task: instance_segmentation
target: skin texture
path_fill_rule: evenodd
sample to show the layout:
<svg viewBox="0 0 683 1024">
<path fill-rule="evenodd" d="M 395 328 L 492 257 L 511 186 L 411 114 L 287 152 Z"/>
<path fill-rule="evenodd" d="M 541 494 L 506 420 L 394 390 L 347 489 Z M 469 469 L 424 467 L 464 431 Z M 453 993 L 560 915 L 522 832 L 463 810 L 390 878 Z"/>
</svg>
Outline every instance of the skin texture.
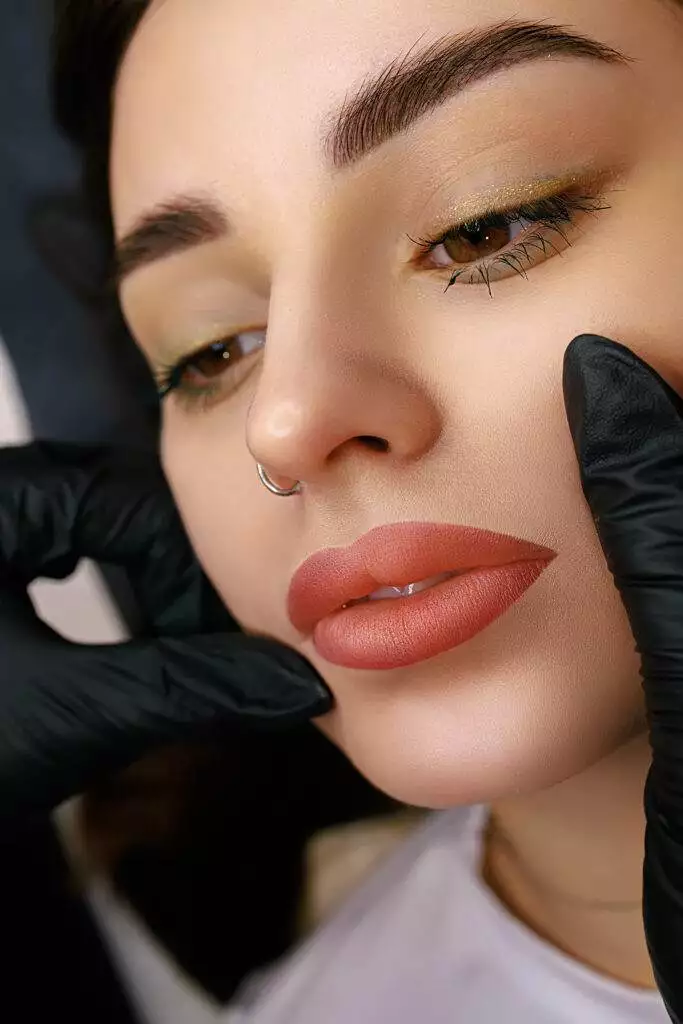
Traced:
<svg viewBox="0 0 683 1024">
<path fill-rule="evenodd" d="M 582 332 L 605 334 L 630 346 L 683 389 L 680 170 L 683 160 L 683 25 L 680 13 L 654 0 L 431 0 L 367 0 L 247 4 L 220 0 L 154 2 L 130 46 L 116 90 L 112 159 L 112 202 L 117 235 L 128 233 L 143 210 L 180 192 L 208 192 L 231 212 L 235 234 L 137 271 L 122 286 L 123 312 L 154 368 L 234 332 L 268 326 L 267 351 L 253 358 L 250 376 L 231 394 L 192 408 L 173 394 L 165 403 L 163 449 L 165 467 L 198 555 L 230 609 L 246 629 L 274 636 L 306 653 L 333 689 L 338 706 L 318 724 L 372 782 L 406 803 L 435 808 L 483 801 L 491 803 L 527 870 L 517 875 L 493 843 L 490 858 L 501 895 L 542 934 L 604 972 L 637 984 L 651 984 L 638 913 L 567 916 L 546 888 L 616 901 L 639 899 L 642 826 L 640 803 L 648 757 L 638 667 L 630 632 L 583 500 L 561 395 L 561 362 L 568 341 Z M 467 644 L 427 662 L 390 672 L 354 671 L 325 663 L 289 623 L 284 602 L 292 574 L 307 556 L 325 547 L 347 545 L 373 526 L 407 519 L 459 523 L 511 534 L 554 549 L 559 556 L 513 608 Z M 347 171 L 333 175 L 322 159 L 318 137 L 325 118 L 364 78 L 417 44 L 514 16 L 566 25 L 634 58 L 627 67 L 568 59 L 532 62 L 476 84 Z M 485 286 L 457 283 L 444 294 L 450 272 L 407 267 L 415 239 L 445 228 L 484 197 L 589 166 L 604 181 L 598 191 L 611 209 L 577 216 L 570 247 L 528 271 Z M 256 479 L 255 458 L 282 484 L 303 480 L 303 495 L 285 500 L 272 497 Z M 358 440 L 369 435 L 386 439 L 389 451 L 378 451 Z"/>
</svg>

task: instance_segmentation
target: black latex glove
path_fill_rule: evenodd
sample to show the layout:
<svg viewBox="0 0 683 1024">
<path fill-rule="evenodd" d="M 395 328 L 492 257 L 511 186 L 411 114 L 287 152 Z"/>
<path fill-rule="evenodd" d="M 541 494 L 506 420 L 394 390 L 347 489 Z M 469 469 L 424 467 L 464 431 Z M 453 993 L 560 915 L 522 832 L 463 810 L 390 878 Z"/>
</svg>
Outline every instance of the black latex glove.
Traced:
<svg viewBox="0 0 683 1024">
<path fill-rule="evenodd" d="M 274 641 L 239 634 L 195 560 L 156 457 L 137 452 L 37 442 L 24 447 L 0 449 L 0 816 L 50 809 L 69 796 L 79 793 L 103 774 L 122 768 L 158 744 L 186 737 L 194 727 L 220 721 L 265 727 L 293 725 L 325 712 L 331 705 L 330 695 L 317 673 L 303 657 Z M 66 578 L 83 557 L 125 566 L 149 625 L 149 637 L 118 645 L 76 645 L 63 639 L 38 618 L 25 588 L 37 577 Z"/>
<path fill-rule="evenodd" d="M 592 510 L 605 555 L 628 614 L 641 661 L 653 759 L 645 791 L 647 824 L 644 872 L 644 920 L 649 950 L 658 985 L 674 1024 L 683 1024 L 683 401 L 658 374 L 626 348 L 601 337 L 582 335 L 571 343 L 565 356 L 564 391 L 568 417 L 581 470 L 583 489 Z"/>
</svg>

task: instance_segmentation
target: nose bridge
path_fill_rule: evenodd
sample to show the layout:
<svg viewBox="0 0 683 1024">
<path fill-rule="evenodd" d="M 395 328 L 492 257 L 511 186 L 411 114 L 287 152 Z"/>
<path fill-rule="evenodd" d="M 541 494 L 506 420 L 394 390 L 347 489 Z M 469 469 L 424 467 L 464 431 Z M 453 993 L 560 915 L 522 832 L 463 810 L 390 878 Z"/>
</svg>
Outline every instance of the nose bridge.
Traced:
<svg viewBox="0 0 683 1024">
<path fill-rule="evenodd" d="M 364 281 L 356 290 L 352 281 L 358 266 L 345 273 L 327 258 L 327 270 L 302 275 L 300 266 L 296 280 L 280 281 L 272 293 L 266 349 L 261 377 L 250 410 L 247 426 L 247 444 L 254 458 L 274 473 L 290 479 L 313 482 L 329 471 L 330 464 L 344 458 L 376 458 L 379 451 L 387 459 L 405 461 L 419 457 L 433 445 L 440 431 L 440 417 L 434 397 L 411 364 L 409 345 L 396 344 L 385 299 Z"/>
</svg>

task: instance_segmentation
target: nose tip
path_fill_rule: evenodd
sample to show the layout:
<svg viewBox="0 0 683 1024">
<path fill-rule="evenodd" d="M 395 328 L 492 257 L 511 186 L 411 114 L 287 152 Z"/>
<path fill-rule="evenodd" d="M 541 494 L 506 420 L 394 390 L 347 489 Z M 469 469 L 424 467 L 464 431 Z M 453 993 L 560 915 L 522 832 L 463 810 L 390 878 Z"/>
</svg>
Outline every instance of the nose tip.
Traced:
<svg viewBox="0 0 683 1024">
<path fill-rule="evenodd" d="M 269 431 L 266 424 L 253 424 L 249 446 L 258 468 L 261 481 L 272 493 L 301 492 L 309 484 L 318 482 L 324 473 L 328 478 L 333 468 L 354 461 L 359 464 L 370 459 L 402 463 L 418 457 L 430 448 L 438 431 L 434 415 L 395 412 L 390 416 L 378 415 L 349 414 L 348 405 L 341 414 L 327 415 L 323 410 L 309 409 L 307 414 L 288 419 L 289 430 L 282 429 L 286 417 L 274 416 L 275 429 Z M 374 430 L 368 431 L 368 419 L 373 419 Z M 354 431 L 357 419 L 360 429 Z"/>
<path fill-rule="evenodd" d="M 350 352 L 348 339 L 324 346 L 315 340 L 305 347 L 300 337 L 288 350 L 286 360 L 267 357 L 247 419 L 247 444 L 253 457 L 279 487 L 288 488 L 298 481 L 304 486 L 332 480 L 335 472 L 349 479 L 349 466 L 360 467 L 372 460 L 384 469 L 417 459 L 434 444 L 441 431 L 441 415 L 435 400 L 424 381 L 410 372 L 410 366 L 399 366 L 380 360 L 358 345 Z"/>
<path fill-rule="evenodd" d="M 247 444 L 256 463 L 260 480 L 268 488 L 265 477 L 279 488 L 288 489 L 303 478 L 308 448 L 306 439 L 310 429 L 307 425 L 305 411 L 301 404 L 289 399 L 270 401 L 265 397 L 253 404 L 249 418 Z"/>
<path fill-rule="evenodd" d="M 272 402 L 267 408 L 264 416 L 263 429 L 267 432 L 272 444 L 281 441 L 286 443 L 288 439 L 296 435 L 302 430 L 305 411 L 301 403 L 290 399 L 282 399 L 276 402 Z"/>
</svg>

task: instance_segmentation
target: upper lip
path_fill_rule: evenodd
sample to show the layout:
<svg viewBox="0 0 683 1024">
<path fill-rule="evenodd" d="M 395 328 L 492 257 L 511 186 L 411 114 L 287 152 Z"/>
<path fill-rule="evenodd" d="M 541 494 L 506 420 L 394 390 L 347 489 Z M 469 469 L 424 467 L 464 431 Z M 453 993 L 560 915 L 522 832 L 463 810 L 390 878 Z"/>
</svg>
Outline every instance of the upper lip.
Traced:
<svg viewBox="0 0 683 1024">
<path fill-rule="evenodd" d="M 499 566 L 527 560 L 552 560 L 557 553 L 546 547 L 510 536 L 476 528 L 449 524 L 406 522 L 375 527 L 348 547 L 323 549 L 306 559 L 294 574 L 288 591 L 287 606 L 290 621 L 302 633 L 312 632 L 319 621 L 353 600 L 362 598 L 383 586 L 404 586 L 447 572 L 463 572 L 486 566 Z"/>
</svg>

